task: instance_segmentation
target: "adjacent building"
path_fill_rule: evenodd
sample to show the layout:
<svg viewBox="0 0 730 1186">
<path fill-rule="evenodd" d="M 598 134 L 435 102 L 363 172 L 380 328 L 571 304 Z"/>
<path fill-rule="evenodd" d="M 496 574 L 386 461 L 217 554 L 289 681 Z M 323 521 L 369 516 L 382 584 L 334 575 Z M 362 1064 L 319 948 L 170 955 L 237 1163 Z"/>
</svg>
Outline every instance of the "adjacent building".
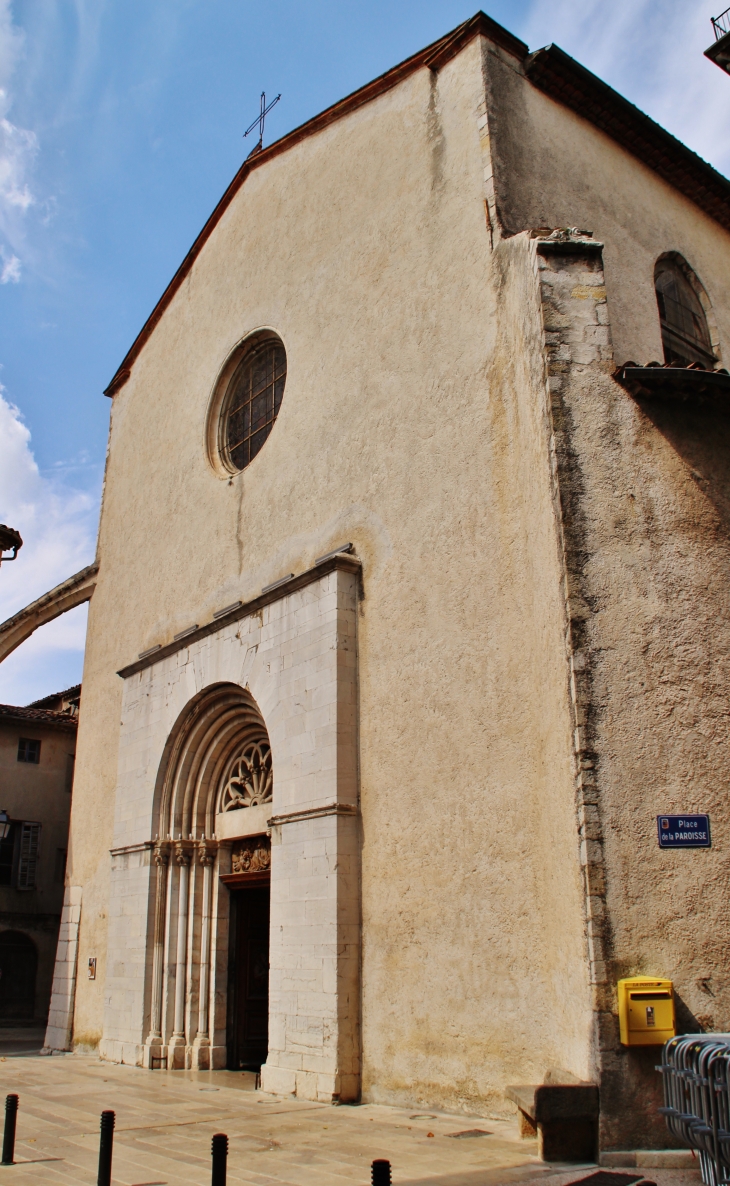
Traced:
<svg viewBox="0 0 730 1186">
<path fill-rule="evenodd" d="M 34 1021 L 45 1022 L 47 1018 L 63 901 L 80 692 L 80 685 L 25 706 L 0 705 L 0 808 L 7 819 L 0 823 L 0 880 L 0 1025 Z"/>
</svg>

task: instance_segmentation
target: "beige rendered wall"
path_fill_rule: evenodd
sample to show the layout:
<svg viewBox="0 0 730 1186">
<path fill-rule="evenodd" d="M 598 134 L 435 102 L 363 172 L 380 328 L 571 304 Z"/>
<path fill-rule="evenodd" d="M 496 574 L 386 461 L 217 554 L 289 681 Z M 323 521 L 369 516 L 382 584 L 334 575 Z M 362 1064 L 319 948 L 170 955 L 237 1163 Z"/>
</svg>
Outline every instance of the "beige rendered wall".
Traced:
<svg viewBox="0 0 730 1186">
<path fill-rule="evenodd" d="M 701 280 L 709 296 L 717 320 L 725 366 L 730 366 L 730 237 L 712 219 L 588 121 L 544 94 L 526 79 L 517 60 L 488 51 L 485 58 L 490 98 L 490 124 L 498 209 L 507 235 L 540 226 L 589 228 L 604 245 L 604 265 L 616 362 L 663 360 L 653 280 L 655 263 L 660 254 L 674 250 L 682 254 Z"/>
<path fill-rule="evenodd" d="M 607 875 L 611 979 L 638 974 L 670 977 L 676 984 L 679 1032 L 730 1029 L 730 986 L 727 975 L 728 886 L 730 866 L 726 839 L 730 822 L 727 793 L 730 776 L 730 716 L 727 693 L 730 658 L 730 416 L 721 401 L 699 404 L 636 402 L 609 377 L 571 381 L 566 398 L 578 496 L 573 508 L 573 524 L 583 559 L 583 591 L 591 612 L 584 626 L 590 678 L 589 747 L 595 755 Z M 605 1118 L 604 1145 L 652 1147 L 667 1140 L 663 1119 L 656 1114 L 662 1088 L 654 1069 L 656 1048 L 629 1051 L 619 1045 L 617 1019 L 603 1031 L 602 1104 Z M 710 850 L 659 851 L 655 816 L 689 811 L 709 812 L 714 842 Z"/>
<path fill-rule="evenodd" d="M 727 784 L 730 777 L 730 716 L 727 692 L 730 657 L 730 420 L 722 399 L 684 402 L 635 401 L 610 377 L 563 353 L 564 390 L 558 410 L 565 430 L 564 507 L 579 594 L 588 608 L 579 641 L 585 661 L 587 751 L 593 760 L 601 825 L 597 835 L 605 859 L 608 917 L 606 934 L 611 1010 L 600 1019 L 602 1147 L 655 1147 L 667 1143 L 655 1049 L 628 1050 L 619 1044 L 614 985 L 620 976 L 640 974 L 671 977 L 676 985 L 679 1031 L 729 1029 L 730 1003 L 725 940 L 728 924 Z M 491 132 L 501 160 L 499 199 L 507 225 L 588 226 L 603 241 L 608 309 L 618 360 L 662 358 L 653 282 L 654 261 L 664 251 L 678 251 L 694 266 L 712 301 L 725 365 L 730 354 L 730 235 L 583 120 L 548 99 L 501 61 L 487 58 L 495 97 Z M 714 846 L 708 851 L 659 851 L 655 816 L 684 811 L 710 812 Z M 556 325 L 569 323 L 567 305 L 553 310 Z"/>
<path fill-rule="evenodd" d="M 68 758 L 73 757 L 76 747 L 75 730 L 54 729 L 31 722 L 3 723 L 0 728 L 0 804 L 12 820 L 40 822 L 42 826 L 40 857 L 37 870 L 37 890 L 22 892 L 0 887 L 0 910 L 16 909 L 50 912 L 60 916 L 63 894 L 63 882 L 55 879 L 56 849 L 66 849 L 68 825 L 71 803 Z M 40 764 L 18 762 L 18 742 L 21 737 L 41 740 Z M 10 892 L 12 901 L 5 896 Z"/>
<path fill-rule="evenodd" d="M 552 516 L 535 300 L 523 308 L 520 277 L 490 254 L 478 121 L 484 109 L 480 45 L 474 41 L 436 77 L 424 68 L 372 103 L 253 172 L 225 214 L 114 401 L 97 585 L 90 611 L 73 828 L 71 884 L 83 886 L 79 961 L 99 958 L 97 980 L 78 983 L 74 1041 L 95 1043 L 101 1030 L 107 902 L 121 691 L 115 671 L 145 650 L 287 573 L 301 571 L 331 547 L 351 539 L 364 564 L 360 627 L 360 748 L 363 843 L 363 1088 L 367 1098 L 420 1100 L 478 1111 L 499 1105 L 504 1082 L 539 1078 L 556 1065 L 582 1077 L 590 1072 L 589 1009 L 572 781 L 558 553 Z M 259 326 L 274 326 L 288 349 L 288 380 L 280 417 L 261 454 L 243 474 L 221 481 L 205 458 L 205 416 L 218 372 L 238 340 Z"/>
</svg>

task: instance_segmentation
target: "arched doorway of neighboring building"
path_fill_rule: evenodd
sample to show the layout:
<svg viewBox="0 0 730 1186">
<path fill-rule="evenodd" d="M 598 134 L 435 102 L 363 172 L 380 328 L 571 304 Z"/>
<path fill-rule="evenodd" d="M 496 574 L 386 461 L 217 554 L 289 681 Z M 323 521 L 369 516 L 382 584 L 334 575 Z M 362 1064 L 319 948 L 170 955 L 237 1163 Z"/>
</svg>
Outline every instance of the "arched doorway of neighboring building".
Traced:
<svg viewBox="0 0 730 1186">
<path fill-rule="evenodd" d="M 268 1048 L 268 983 L 269 961 L 270 844 L 265 822 L 272 809 L 273 775 L 269 735 L 259 709 L 248 690 L 232 684 L 213 685 L 190 702 L 170 736 L 158 779 L 158 828 L 153 857 L 157 867 L 149 1035 L 146 1042 L 145 1065 L 171 1068 L 225 1066 L 258 1070 L 266 1059 Z"/>
<path fill-rule="evenodd" d="M 24 933 L 13 931 L 0 932 L 0 1020 L 25 1020 L 34 1018 L 35 1004 L 35 994 L 38 954 L 34 942 Z"/>
</svg>

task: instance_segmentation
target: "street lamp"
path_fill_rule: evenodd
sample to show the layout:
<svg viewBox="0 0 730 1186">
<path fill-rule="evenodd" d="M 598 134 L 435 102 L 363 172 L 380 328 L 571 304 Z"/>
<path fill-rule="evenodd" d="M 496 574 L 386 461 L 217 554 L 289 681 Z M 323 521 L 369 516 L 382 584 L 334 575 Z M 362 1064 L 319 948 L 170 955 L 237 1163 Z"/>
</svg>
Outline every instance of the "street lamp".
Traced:
<svg viewBox="0 0 730 1186">
<path fill-rule="evenodd" d="M 4 524 L 0 524 L 0 565 L 4 560 L 8 562 L 16 560 L 19 549 L 23 546 L 23 541 L 18 531 Z M 3 556 L 2 554 L 7 551 L 12 551 L 12 556 Z"/>
<path fill-rule="evenodd" d="M 0 809 L 0 841 L 6 839 L 10 830 L 10 819 L 5 809 Z"/>
</svg>

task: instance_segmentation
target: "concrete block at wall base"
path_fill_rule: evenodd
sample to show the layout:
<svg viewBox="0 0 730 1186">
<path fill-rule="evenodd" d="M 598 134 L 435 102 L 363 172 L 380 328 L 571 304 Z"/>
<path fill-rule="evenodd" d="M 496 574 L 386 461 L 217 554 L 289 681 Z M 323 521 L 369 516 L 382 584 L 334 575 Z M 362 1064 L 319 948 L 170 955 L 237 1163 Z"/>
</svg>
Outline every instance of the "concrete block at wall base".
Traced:
<svg viewBox="0 0 730 1186">
<path fill-rule="evenodd" d="M 142 1066 L 144 1047 L 141 1043 L 122 1042 L 121 1047 L 121 1062 L 127 1065 Z"/>
<path fill-rule="evenodd" d="M 142 1063 L 143 1068 L 152 1070 L 159 1069 L 166 1069 L 166 1061 L 167 1057 L 163 1047 L 162 1039 L 160 1037 L 159 1041 L 146 1042 L 143 1050 Z"/>
<path fill-rule="evenodd" d="M 45 1042 L 41 1053 L 48 1054 L 59 1052 L 68 1052 L 70 1049 L 70 1043 L 68 1031 L 65 1026 L 49 1025 L 46 1031 Z"/>
<path fill-rule="evenodd" d="M 98 1050 L 100 1058 L 105 1061 L 128 1065 L 141 1066 L 145 1065 L 146 1048 L 143 1044 L 106 1038 L 102 1038 L 99 1044 Z"/>
<path fill-rule="evenodd" d="M 339 1079 L 339 1099 L 341 1103 L 349 1103 L 356 1102 L 360 1099 L 361 1083 L 359 1074 L 340 1074 Z"/>
<path fill-rule="evenodd" d="M 261 1090 L 272 1094 L 283 1095 L 291 1095 L 296 1093 L 296 1075 L 294 1071 L 276 1066 L 270 1066 L 264 1063 L 261 1068 Z"/>
<path fill-rule="evenodd" d="M 191 1069 L 206 1070 L 211 1069 L 211 1049 L 208 1038 L 203 1038 L 197 1037 L 194 1041 L 192 1046 L 189 1050 L 189 1064 Z"/>
<path fill-rule="evenodd" d="M 186 1038 L 173 1036 L 169 1041 L 166 1047 L 163 1048 L 163 1053 L 167 1054 L 167 1070 L 183 1070 L 188 1068 L 187 1049 Z"/>
<path fill-rule="evenodd" d="M 595 1161 L 598 1143 L 598 1118 L 585 1118 L 559 1119 L 537 1124 L 538 1138 L 538 1155 L 544 1162 L 571 1162 L 582 1163 Z"/>
<path fill-rule="evenodd" d="M 49 1040 L 47 1032 L 46 1039 L 46 1043 L 39 1053 L 43 1056 L 48 1056 L 62 1054 L 70 1053 L 70 1046 L 65 1047 L 60 1044 L 63 1040 L 63 1036 L 54 1036 Z"/>
<path fill-rule="evenodd" d="M 691 1149 L 674 1149 L 672 1150 L 643 1150 L 613 1151 L 601 1153 L 599 1157 L 599 1165 L 606 1167 L 660 1169 L 683 1169 L 698 1168 L 699 1161 Z"/>
<path fill-rule="evenodd" d="M 211 1069 L 216 1070 L 222 1070 L 227 1069 L 228 1061 L 228 1051 L 225 1045 L 215 1045 L 211 1047 Z"/>
<path fill-rule="evenodd" d="M 517 1105 L 520 1112 L 520 1134 L 523 1138 L 538 1135 L 538 1153 L 541 1159 L 547 1162 L 590 1162 L 595 1160 L 598 1147 L 599 1094 L 597 1086 L 590 1084 L 510 1085 L 504 1094 Z"/>
<path fill-rule="evenodd" d="M 334 1083 L 334 1076 L 320 1076 L 316 1071 L 297 1071 L 295 1075 L 296 1083 L 295 1091 L 298 1098 L 327 1102 L 328 1098 L 331 1099 L 331 1087 L 329 1097 L 327 1095 L 327 1079 Z M 320 1097 L 320 1082 L 323 1078 L 324 1095 Z"/>
</svg>

